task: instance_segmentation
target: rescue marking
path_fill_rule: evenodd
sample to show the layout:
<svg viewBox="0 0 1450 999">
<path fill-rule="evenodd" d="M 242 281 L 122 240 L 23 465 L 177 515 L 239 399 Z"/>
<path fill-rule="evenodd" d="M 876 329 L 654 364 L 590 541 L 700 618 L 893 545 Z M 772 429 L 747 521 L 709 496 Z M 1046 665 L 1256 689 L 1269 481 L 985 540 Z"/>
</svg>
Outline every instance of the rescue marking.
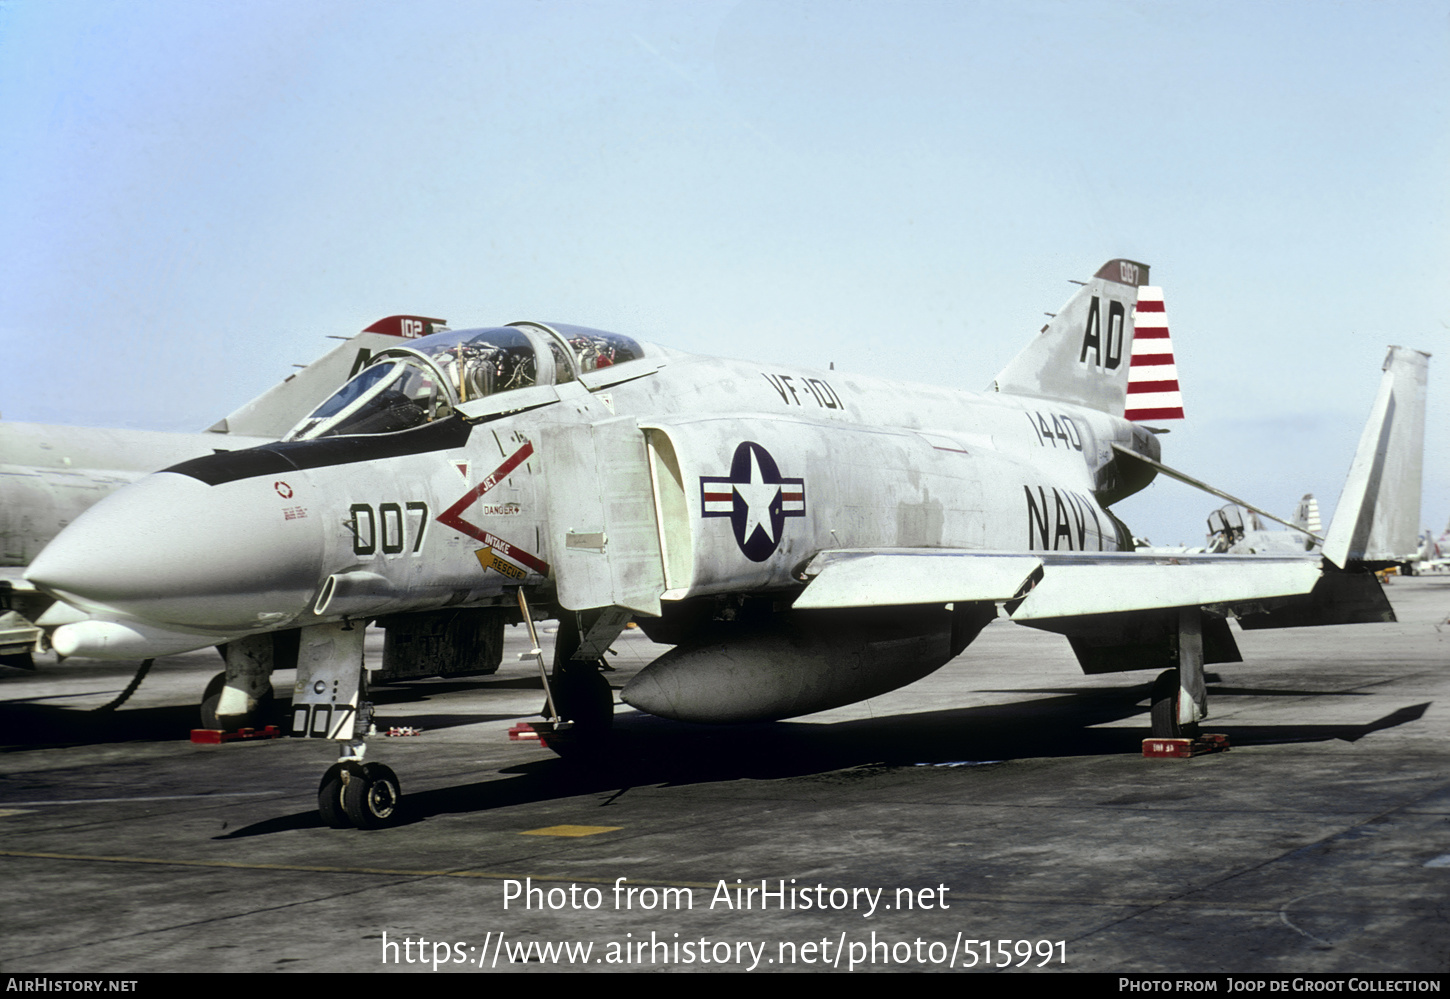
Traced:
<svg viewBox="0 0 1450 999">
<path fill-rule="evenodd" d="M 501 558 L 493 551 L 492 547 L 486 547 L 476 551 L 475 554 L 480 564 L 485 570 L 492 569 L 511 579 L 523 579 L 526 575 L 525 571 Z"/>
<path fill-rule="evenodd" d="M 778 549 L 786 517 L 805 517 L 804 479 L 782 477 L 776 463 L 765 447 L 751 441 L 743 441 L 737 447 L 733 455 L 729 477 L 700 476 L 702 518 L 730 517 L 736 542 L 742 553 L 751 561 L 763 562 Z"/>
</svg>

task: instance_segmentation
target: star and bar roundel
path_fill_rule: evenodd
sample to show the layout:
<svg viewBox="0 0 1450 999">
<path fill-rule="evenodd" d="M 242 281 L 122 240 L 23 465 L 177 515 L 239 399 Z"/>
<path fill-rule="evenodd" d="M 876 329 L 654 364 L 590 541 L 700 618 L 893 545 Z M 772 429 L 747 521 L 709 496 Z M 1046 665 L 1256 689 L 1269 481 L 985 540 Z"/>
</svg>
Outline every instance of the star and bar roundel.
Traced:
<svg viewBox="0 0 1450 999">
<path fill-rule="evenodd" d="M 751 561 L 764 562 L 778 549 L 786 518 L 805 516 L 804 479 L 782 476 L 774 459 L 764 447 L 752 441 L 743 441 L 735 449 L 728 476 L 700 476 L 702 518 L 730 518 L 735 539 L 742 553 Z"/>
</svg>

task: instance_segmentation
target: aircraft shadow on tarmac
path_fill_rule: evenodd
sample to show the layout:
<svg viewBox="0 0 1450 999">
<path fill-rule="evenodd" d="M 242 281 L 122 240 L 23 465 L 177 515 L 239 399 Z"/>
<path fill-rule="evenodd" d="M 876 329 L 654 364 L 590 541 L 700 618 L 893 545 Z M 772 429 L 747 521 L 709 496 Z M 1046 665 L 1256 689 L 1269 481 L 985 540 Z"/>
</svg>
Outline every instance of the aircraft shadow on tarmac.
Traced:
<svg viewBox="0 0 1450 999">
<path fill-rule="evenodd" d="M 817 777 L 855 769 L 861 778 L 893 767 L 1000 763 L 1011 759 L 1138 754 L 1145 734 L 1144 728 L 1094 727 L 1144 714 L 1150 683 L 1127 688 L 1032 690 L 1033 699 L 1013 703 L 820 724 L 782 722 L 732 726 L 710 726 L 674 722 L 635 712 L 617 715 L 609 752 L 590 754 L 587 760 L 561 759 L 536 760 L 500 771 L 506 777 L 409 794 L 403 774 L 404 796 L 400 825 L 412 824 L 436 815 L 475 812 L 611 791 L 621 795 L 633 787 Z M 1430 706 L 1427 701 L 1361 725 L 1211 726 L 1238 746 L 1342 740 L 1352 742 L 1375 732 L 1418 720 Z M 252 824 L 216 838 L 241 838 L 321 825 L 314 810 Z M 1296 691 L 1294 696 L 1342 696 L 1332 692 Z"/>
<path fill-rule="evenodd" d="M 0 753 L 56 745 L 89 745 L 143 741 L 154 742 L 186 740 L 201 723 L 197 706 L 125 707 L 107 711 L 56 704 L 58 697 L 46 696 L 43 704 L 27 698 L 0 702 Z M 519 718 L 519 714 L 442 713 L 434 714 L 411 714 L 395 722 L 426 730 Z M 425 693 L 386 688 L 374 692 L 374 702 L 384 709 L 389 705 L 430 700 L 432 696 L 466 688 L 464 683 L 430 686 Z M 289 700 L 280 698 L 256 725 L 274 724 L 286 731 L 289 725 Z M 380 729 L 394 723 L 384 710 L 378 720 Z"/>
</svg>

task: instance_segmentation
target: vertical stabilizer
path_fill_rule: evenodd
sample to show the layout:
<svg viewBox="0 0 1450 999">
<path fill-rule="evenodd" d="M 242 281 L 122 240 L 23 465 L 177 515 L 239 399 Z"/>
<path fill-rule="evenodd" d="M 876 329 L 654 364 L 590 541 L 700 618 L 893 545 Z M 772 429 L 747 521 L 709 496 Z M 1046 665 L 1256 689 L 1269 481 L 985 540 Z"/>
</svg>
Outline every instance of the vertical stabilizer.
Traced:
<svg viewBox="0 0 1450 999">
<path fill-rule="evenodd" d="M 1320 512 L 1317 500 L 1312 493 L 1306 493 L 1301 499 L 1292 518 L 1293 526 L 1315 535 L 1322 535 L 1322 524 Z"/>
<path fill-rule="evenodd" d="M 1410 349 L 1392 346 L 1385 361 L 1382 381 L 1332 521 L 1322 554 L 1341 569 L 1350 561 L 1400 561 L 1417 551 L 1423 453 L 1426 381 L 1429 354 Z"/>
<path fill-rule="evenodd" d="M 1029 344 L 997 375 L 992 388 L 1001 393 L 1055 400 L 1085 406 L 1119 416 L 1125 413 L 1133 346 L 1134 315 L 1141 286 L 1148 284 L 1148 265 L 1119 259 L 1108 262 L 1082 287 Z"/>
<path fill-rule="evenodd" d="M 208 429 L 212 432 L 279 439 L 295 426 L 361 369 L 371 358 L 373 354 L 397 345 L 397 340 L 421 337 L 444 329 L 444 320 L 415 316 L 399 315 L 380 320 L 258 397 L 248 402 Z"/>
</svg>

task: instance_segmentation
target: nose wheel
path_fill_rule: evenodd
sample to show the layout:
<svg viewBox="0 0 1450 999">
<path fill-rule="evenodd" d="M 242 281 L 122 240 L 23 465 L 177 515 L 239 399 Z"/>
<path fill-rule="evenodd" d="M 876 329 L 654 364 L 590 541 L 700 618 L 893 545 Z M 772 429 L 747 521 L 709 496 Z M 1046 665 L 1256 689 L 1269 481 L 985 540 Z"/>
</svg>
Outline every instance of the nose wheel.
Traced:
<svg viewBox="0 0 1450 999">
<path fill-rule="evenodd" d="M 323 776 L 318 793 L 318 810 L 323 822 L 331 828 L 377 829 L 390 824 L 397 818 L 401 799 L 400 782 L 392 769 L 384 764 L 374 763 L 364 764 L 348 759 L 333 765 Z"/>
</svg>

